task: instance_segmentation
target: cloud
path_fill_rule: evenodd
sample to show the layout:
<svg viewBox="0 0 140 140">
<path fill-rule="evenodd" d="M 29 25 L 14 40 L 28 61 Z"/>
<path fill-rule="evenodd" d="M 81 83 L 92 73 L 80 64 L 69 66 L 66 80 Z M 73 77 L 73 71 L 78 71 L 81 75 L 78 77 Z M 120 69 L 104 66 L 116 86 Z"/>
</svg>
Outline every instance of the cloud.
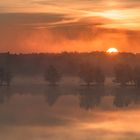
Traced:
<svg viewBox="0 0 140 140">
<path fill-rule="evenodd" d="M 58 50 L 59 49 L 63 51 L 61 47 L 57 44 L 61 45 L 65 42 L 83 40 L 90 40 L 93 35 L 91 37 L 88 35 L 93 34 L 92 31 L 93 25 L 97 31 L 96 26 L 104 24 L 105 19 L 99 18 L 97 21 L 97 16 L 94 20 L 89 18 L 84 18 L 77 20 L 77 18 L 72 17 L 70 18 L 63 14 L 55 14 L 49 13 L 47 14 L 0 14 L 0 27 L 1 31 L 0 36 L 0 46 L 1 46 L 0 50 L 2 51 L 6 50 L 18 52 L 23 51 L 23 52 L 36 50 L 37 51 L 46 51 L 52 49 Z M 57 49 L 53 47 L 53 46 L 57 46 Z"/>
<path fill-rule="evenodd" d="M 139 52 L 139 39 L 138 39 L 140 35 L 139 31 L 135 30 L 135 31 L 128 32 L 128 29 L 111 28 L 108 23 L 116 24 L 111 20 L 106 18 L 98 17 L 83 17 L 79 18 L 71 16 L 67 16 L 67 14 L 42 13 L 38 14 L 19 14 L 21 13 L 13 14 L 4 14 L 0 14 L 0 31 L 1 29 L 0 36 L 0 51 L 23 52 L 51 52 L 74 51 L 84 51 L 105 50 L 113 46 L 117 47 L 120 51 L 130 51 Z M 131 46 L 133 43 L 133 49 Z"/>
</svg>

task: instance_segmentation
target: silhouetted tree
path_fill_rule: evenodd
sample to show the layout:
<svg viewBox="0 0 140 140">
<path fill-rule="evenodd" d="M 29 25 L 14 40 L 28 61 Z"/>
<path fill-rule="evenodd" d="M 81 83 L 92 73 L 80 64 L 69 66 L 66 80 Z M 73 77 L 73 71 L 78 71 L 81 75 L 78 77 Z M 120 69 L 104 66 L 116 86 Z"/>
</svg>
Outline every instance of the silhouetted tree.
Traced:
<svg viewBox="0 0 140 140">
<path fill-rule="evenodd" d="M 60 81 L 61 77 L 60 73 L 58 72 L 56 68 L 52 65 L 50 65 L 47 69 L 45 73 L 45 80 L 47 81 L 52 85 L 56 85 L 56 83 Z"/>
<path fill-rule="evenodd" d="M 104 84 L 105 80 L 105 75 L 102 69 L 100 69 L 102 68 L 98 66 L 96 67 L 95 76 L 95 82 L 98 84 Z"/>
<path fill-rule="evenodd" d="M 86 86 L 90 86 L 92 82 L 93 83 L 95 80 L 95 68 L 91 65 L 87 63 L 86 64 L 82 64 L 80 68 L 79 77 L 88 85 Z"/>
<path fill-rule="evenodd" d="M 95 82 L 100 85 L 103 84 L 104 84 L 105 80 L 105 75 L 103 71 L 100 66 L 96 66 L 96 67 L 89 63 L 86 63 L 81 65 L 79 75 L 82 80 L 88 85 L 86 86 L 90 86 L 91 84 L 91 83 Z"/>
<path fill-rule="evenodd" d="M 131 82 L 132 84 L 133 80 L 132 69 L 128 64 L 119 64 L 117 65 L 116 65 L 114 69 L 115 73 L 115 78 L 114 82 L 119 83 L 123 86 L 126 86 L 126 84 Z"/>
</svg>

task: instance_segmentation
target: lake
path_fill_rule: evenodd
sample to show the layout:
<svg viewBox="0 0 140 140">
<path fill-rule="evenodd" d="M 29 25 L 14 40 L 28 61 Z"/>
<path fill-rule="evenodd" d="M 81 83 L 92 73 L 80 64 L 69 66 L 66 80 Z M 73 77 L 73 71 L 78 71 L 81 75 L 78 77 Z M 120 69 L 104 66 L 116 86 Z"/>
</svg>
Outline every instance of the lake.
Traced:
<svg viewBox="0 0 140 140">
<path fill-rule="evenodd" d="M 58 86 L 55 87 L 49 86 L 40 78 L 33 78 L 21 77 L 15 79 L 11 87 L 0 87 L 0 140 L 67 140 L 133 140 L 140 140 L 140 90 L 133 87 L 121 88 L 121 87 L 108 84 L 103 87 L 97 86 L 87 87 L 79 84 L 78 79 L 69 78 Z"/>
</svg>

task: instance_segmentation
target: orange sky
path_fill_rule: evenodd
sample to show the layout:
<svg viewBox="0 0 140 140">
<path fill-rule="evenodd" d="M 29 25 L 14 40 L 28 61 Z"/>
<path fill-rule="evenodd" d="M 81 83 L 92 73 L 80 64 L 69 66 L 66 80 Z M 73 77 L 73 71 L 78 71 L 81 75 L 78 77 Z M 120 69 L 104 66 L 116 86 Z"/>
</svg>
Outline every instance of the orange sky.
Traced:
<svg viewBox="0 0 140 140">
<path fill-rule="evenodd" d="M 3 52 L 7 51 L 16 52 L 51 52 L 74 51 L 104 51 L 111 47 L 116 47 L 121 51 L 140 52 L 139 44 L 140 32 L 139 33 L 140 27 L 140 0 L 91 0 L 50 0 L 6 0 L 0 2 L 0 51 Z"/>
</svg>

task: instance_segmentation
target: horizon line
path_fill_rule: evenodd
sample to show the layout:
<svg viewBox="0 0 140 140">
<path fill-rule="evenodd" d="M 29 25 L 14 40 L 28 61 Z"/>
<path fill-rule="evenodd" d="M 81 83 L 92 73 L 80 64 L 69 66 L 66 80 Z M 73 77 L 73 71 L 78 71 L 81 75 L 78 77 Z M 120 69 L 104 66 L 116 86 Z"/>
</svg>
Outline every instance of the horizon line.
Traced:
<svg viewBox="0 0 140 140">
<path fill-rule="evenodd" d="M 87 53 L 91 54 L 89 53 L 99 53 L 110 54 L 106 51 L 92 51 L 88 52 L 88 51 L 83 52 L 73 51 L 68 51 L 54 52 L 17 52 L 3 51 L 5 52 L 0 52 L 0 54 L 9 54 L 7 53 L 11 54 L 16 55 L 20 55 L 24 54 L 22 55 L 26 54 L 24 55 L 33 54 L 58 54 L 69 53 L 67 54 L 73 53 L 82 54 Z M 113 54 L 124 54 L 122 53 L 128 54 L 132 54 L 137 55 L 135 54 L 140 54 L 140 52 L 131 52 L 125 51 L 127 52 L 123 51 L 120 51 L 116 53 L 110 53 Z"/>
</svg>

